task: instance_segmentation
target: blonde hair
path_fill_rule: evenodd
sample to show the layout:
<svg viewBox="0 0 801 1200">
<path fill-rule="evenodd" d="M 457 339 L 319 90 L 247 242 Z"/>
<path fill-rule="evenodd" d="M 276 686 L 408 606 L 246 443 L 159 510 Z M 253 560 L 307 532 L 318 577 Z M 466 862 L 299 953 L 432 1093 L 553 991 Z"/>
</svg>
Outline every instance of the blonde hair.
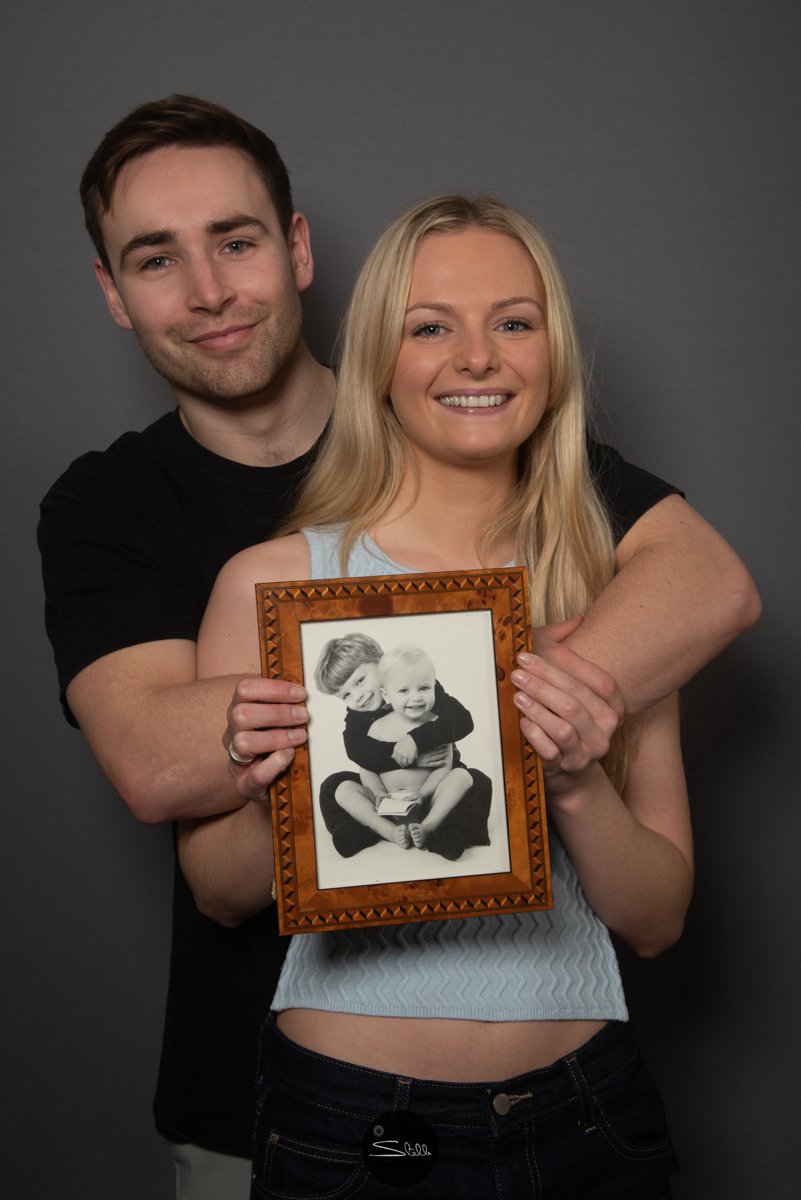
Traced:
<svg viewBox="0 0 801 1200">
<path fill-rule="evenodd" d="M 537 428 L 519 449 L 517 482 L 513 495 L 488 522 L 481 539 L 482 550 L 510 540 L 515 543 L 515 561 L 529 570 L 533 624 L 556 622 L 583 613 L 612 577 L 614 544 L 608 518 L 595 490 L 587 461 L 584 368 L 566 284 L 543 233 L 527 216 L 491 197 L 470 198 L 449 193 L 419 202 L 396 218 L 372 249 L 357 279 L 343 327 L 337 397 L 329 432 L 284 533 L 310 526 L 342 524 L 341 559 L 343 575 L 352 546 L 363 532 L 374 526 L 395 499 L 406 471 L 415 469 L 415 460 L 389 399 L 417 247 L 425 236 L 477 228 L 501 233 L 521 243 L 533 259 L 544 284 L 550 363 L 550 386 L 546 410 Z M 615 784 L 622 782 L 625 755 L 614 752 L 606 765 Z"/>
<path fill-rule="evenodd" d="M 429 669 L 434 678 L 436 673 L 433 662 L 428 654 L 420 647 L 408 644 L 404 644 L 384 653 L 378 664 L 378 676 L 379 684 L 383 687 L 390 672 L 400 666 L 411 666 L 422 665 Z"/>
</svg>

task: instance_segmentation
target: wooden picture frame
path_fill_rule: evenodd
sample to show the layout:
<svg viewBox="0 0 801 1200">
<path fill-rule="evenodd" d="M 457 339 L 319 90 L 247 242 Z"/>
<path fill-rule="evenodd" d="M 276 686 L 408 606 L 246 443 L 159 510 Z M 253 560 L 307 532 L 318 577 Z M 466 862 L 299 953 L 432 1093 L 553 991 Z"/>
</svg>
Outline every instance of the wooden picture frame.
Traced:
<svg viewBox="0 0 801 1200">
<path fill-rule="evenodd" d="M 263 675 L 302 683 L 308 692 L 309 743 L 296 749 L 293 765 L 271 786 L 278 922 L 281 934 L 549 908 L 553 906 L 541 763 L 521 734 L 510 676 L 518 653 L 530 647 L 527 574 L 521 567 L 453 574 L 413 574 L 256 585 Z M 429 691 L 432 672 L 437 677 L 437 698 L 421 722 L 439 719 L 442 729 L 460 707 L 467 710 L 474 732 L 457 744 L 465 772 L 448 776 L 447 786 L 463 794 L 437 832 L 419 823 L 426 804 L 447 804 L 444 790 L 414 806 L 410 815 L 390 818 L 407 831 L 380 837 L 352 817 L 334 797 L 359 793 L 338 791 L 337 777 L 347 775 L 364 791 L 359 767 L 347 757 L 343 739 L 346 718 L 359 725 L 373 755 L 377 735 L 363 732 L 374 721 L 348 712 L 340 697 L 315 686 L 315 672 L 324 644 L 350 645 L 353 632 L 369 637 L 384 651 L 403 646 L 402 659 L 420 658 L 418 666 L 398 665 L 385 673 L 387 686 L 399 686 L 416 671 Z M 409 724 L 402 704 L 392 692 L 397 717 L 384 705 L 384 758 L 393 750 L 397 722 Z M 434 777 L 414 765 L 412 771 L 385 771 L 383 777 L 426 788 Z M 353 853 L 353 838 L 375 842 Z M 445 765 L 438 776 L 440 787 L 452 766 Z M 430 843 L 419 846 L 411 834 Z"/>
</svg>

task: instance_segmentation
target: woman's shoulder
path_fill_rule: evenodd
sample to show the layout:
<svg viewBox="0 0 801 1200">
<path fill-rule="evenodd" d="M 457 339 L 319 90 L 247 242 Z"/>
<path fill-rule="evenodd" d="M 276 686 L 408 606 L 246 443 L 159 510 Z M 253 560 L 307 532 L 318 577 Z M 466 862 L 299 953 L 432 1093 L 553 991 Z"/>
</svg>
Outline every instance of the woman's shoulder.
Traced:
<svg viewBox="0 0 801 1200">
<path fill-rule="evenodd" d="M 233 673 L 259 673 L 259 645 L 255 612 L 255 584 L 308 579 L 308 549 L 302 534 L 294 534 L 253 546 L 237 554 L 225 564 L 218 575 L 208 602 L 198 638 L 198 668 L 203 676 Z"/>
<path fill-rule="evenodd" d="M 294 533 L 251 546 L 235 555 L 224 565 L 218 577 L 218 582 L 229 588 L 251 587 L 260 582 L 277 582 L 309 579 L 310 558 L 308 543 L 302 533 Z"/>
</svg>

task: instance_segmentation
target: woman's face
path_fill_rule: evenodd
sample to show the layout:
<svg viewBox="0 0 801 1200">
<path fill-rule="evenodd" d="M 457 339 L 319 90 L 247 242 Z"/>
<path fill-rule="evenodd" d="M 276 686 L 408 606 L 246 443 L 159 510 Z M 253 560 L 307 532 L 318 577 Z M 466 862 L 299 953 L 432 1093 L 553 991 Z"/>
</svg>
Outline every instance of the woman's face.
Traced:
<svg viewBox="0 0 801 1200">
<path fill-rule="evenodd" d="M 501 463 L 513 468 L 519 447 L 540 423 L 548 401 L 550 369 L 545 290 L 538 269 L 522 243 L 504 234 L 478 227 L 457 232 L 431 233 L 422 240 L 416 254 L 399 351 L 389 392 L 395 413 L 422 465 L 426 458 L 461 464 Z"/>
</svg>

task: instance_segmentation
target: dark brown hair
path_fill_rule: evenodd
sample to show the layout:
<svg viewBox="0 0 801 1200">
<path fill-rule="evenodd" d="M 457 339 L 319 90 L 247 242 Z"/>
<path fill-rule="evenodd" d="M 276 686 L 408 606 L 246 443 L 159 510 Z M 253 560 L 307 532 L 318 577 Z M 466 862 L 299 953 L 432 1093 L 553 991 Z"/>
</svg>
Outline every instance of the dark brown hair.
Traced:
<svg viewBox="0 0 801 1200">
<path fill-rule="evenodd" d="M 293 213 L 293 206 L 288 172 L 274 143 L 263 132 L 225 108 L 192 96 L 174 94 L 164 99 L 146 103 L 136 108 L 107 132 L 87 164 L 81 180 L 80 193 L 84 210 L 86 227 L 103 265 L 111 274 L 111 267 L 103 241 L 101 218 L 109 209 L 114 186 L 123 167 L 134 158 L 165 146 L 228 146 L 239 149 L 249 156 L 266 187 L 275 208 L 283 233 L 288 234 Z"/>
</svg>

